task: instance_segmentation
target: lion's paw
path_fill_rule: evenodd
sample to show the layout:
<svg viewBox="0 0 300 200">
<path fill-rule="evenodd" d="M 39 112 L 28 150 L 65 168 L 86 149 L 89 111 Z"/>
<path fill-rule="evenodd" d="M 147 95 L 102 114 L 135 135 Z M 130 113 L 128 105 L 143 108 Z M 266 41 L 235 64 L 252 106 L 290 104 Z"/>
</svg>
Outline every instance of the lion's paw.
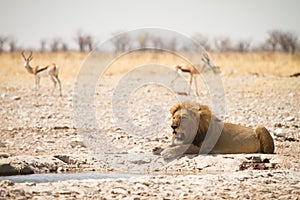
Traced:
<svg viewBox="0 0 300 200">
<path fill-rule="evenodd" d="M 154 147 L 152 151 L 154 155 L 161 155 L 161 153 L 164 149 L 161 147 L 155 147 L 155 149 Z"/>
<path fill-rule="evenodd" d="M 178 156 L 175 150 L 174 152 L 174 149 L 170 148 L 169 148 L 166 149 L 161 152 L 161 156 L 166 160 L 169 160 L 174 158 Z"/>
</svg>

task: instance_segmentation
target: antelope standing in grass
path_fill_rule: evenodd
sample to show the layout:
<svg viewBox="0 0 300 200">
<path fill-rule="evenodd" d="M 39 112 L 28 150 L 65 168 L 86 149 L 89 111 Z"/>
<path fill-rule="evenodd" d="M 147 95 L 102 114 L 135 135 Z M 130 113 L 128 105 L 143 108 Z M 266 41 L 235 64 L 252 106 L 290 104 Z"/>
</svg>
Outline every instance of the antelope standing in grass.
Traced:
<svg viewBox="0 0 300 200">
<path fill-rule="evenodd" d="M 30 52 L 30 55 L 26 58 L 24 51 L 21 53 L 24 60 L 24 66 L 28 72 L 29 73 L 34 75 L 35 77 L 35 83 L 36 89 L 38 92 L 40 80 L 40 77 L 45 76 L 50 76 L 50 77 L 54 84 L 54 89 L 53 87 L 52 93 L 52 95 L 56 87 L 57 82 L 59 86 L 60 96 L 62 96 L 61 82 L 60 81 L 58 76 L 59 70 L 59 66 L 53 63 L 49 65 L 45 66 L 41 66 L 31 67 L 29 63 L 33 58 L 32 56 L 32 52 Z"/>
<path fill-rule="evenodd" d="M 190 74 L 190 79 L 189 83 L 190 85 L 189 94 L 191 89 L 193 80 L 195 85 L 196 91 L 197 96 L 199 96 L 197 84 L 196 76 L 193 75 L 197 75 L 201 73 L 207 68 L 208 69 L 212 69 L 216 74 L 216 71 L 215 71 L 217 67 L 212 64 L 208 55 L 206 52 L 204 52 L 201 60 L 204 62 L 200 65 L 195 65 L 183 63 L 179 64 L 173 66 L 177 74 L 177 75 L 173 81 L 172 82 L 172 83 L 178 78 L 181 73 L 186 73 Z"/>
</svg>

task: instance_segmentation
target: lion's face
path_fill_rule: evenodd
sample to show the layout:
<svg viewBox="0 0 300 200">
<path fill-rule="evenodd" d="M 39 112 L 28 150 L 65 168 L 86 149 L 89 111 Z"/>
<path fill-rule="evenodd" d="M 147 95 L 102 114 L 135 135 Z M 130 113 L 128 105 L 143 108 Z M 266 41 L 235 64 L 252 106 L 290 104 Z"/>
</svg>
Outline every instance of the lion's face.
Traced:
<svg viewBox="0 0 300 200">
<path fill-rule="evenodd" d="M 172 118 L 171 128 L 173 129 L 173 141 L 172 141 L 175 145 L 184 144 L 188 144 L 192 143 L 196 134 L 198 129 L 199 117 L 198 117 L 192 112 L 186 109 L 178 109 L 173 113 Z"/>
</svg>

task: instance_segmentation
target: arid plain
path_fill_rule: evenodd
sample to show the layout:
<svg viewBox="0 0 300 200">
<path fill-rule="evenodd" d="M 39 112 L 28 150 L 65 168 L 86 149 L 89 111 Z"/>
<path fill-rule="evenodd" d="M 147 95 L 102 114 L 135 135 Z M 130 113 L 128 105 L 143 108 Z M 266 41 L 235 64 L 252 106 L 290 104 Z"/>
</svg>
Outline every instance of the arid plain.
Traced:
<svg viewBox="0 0 300 200">
<path fill-rule="evenodd" d="M 199 75 L 197 83 L 201 96 L 186 95 L 188 88 L 180 85 L 180 80 L 169 88 L 155 84 L 143 84 L 133 92 L 125 85 L 121 84 L 124 77 L 129 74 L 138 66 L 157 64 L 171 68 L 175 64 L 185 62 L 184 58 L 167 52 L 132 52 L 113 59 L 106 71 L 99 76 L 93 94 L 88 93 L 83 87 L 78 94 L 73 92 L 79 75 L 85 78 L 82 86 L 88 85 L 95 75 L 92 71 L 81 71 L 82 67 L 89 65 L 98 65 L 88 53 L 69 52 L 53 53 L 33 53 L 32 65 L 48 64 L 54 62 L 60 66 L 59 76 L 62 82 L 63 94 L 61 98 L 57 90 L 51 96 L 52 83 L 49 78 L 42 78 L 39 94 L 35 92 L 34 77 L 25 70 L 20 52 L 0 54 L 0 100 L 1 104 L 0 135 L 0 163 L 27 164 L 34 172 L 45 173 L 91 172 L 108 173 L 131 173 L 131 170 L 144 169 L 140 175 L 129 178 L 92 180 L 71 180 L 52 183 L 16 183 L 5 181 L 0 181 L 0 197 L 16 199 L 60 198 L 73 199 L 223 199 L 300 199 L 300 77 L 289 77 L 300 72 L 300 54 L 292 54 L 266 52 L 254 53 L 210 53 L 215 65 L 219 66 L 221 73 L 217 75 L 221 80 L 225 96 L 225 106 L 224 121 L 252 127 L 263 125 L 269 130 L 275 142 L 275 155 L 231 155 L 185 156 L 170 162 L 165 162 L 158 156 L 151 155 L 153 148 L 170 144 L 171 135 L 169 110 L 178 100 L 178 94 L 181 99 L 194 100 L 212 107 L 212 92 Z M 88 97 L 92 94 L 94 102 L 95 117 L 99 126 L 97 131 L 90 129 L 83 133 L 78 129 L 76 121 L 76 105 L 83 105 Z M 126 102 L 129 119 L 121 119 L 130 121 L 137 129 L 127 129 L 115 119 L 113 105 L 117 87 L 131 94 Z M 144 79 L 164 76 L 166 71 L 146 70 L 127 78 L 142 84 Z M 101 150 L 111 146 L 115 146 L 121 152 L 102 155 Z M 97 138 L 96 143 L 85 139 L 101 131 L 101 138 Z M 114 54 L 98 53 L 100 58 L 114 58 Z M 128 159 L 125 155 L 147 155 L 142 158 Z M 83 110 L 80 117 L 88 118 L 92 116 Z M 157 123 L 153 118 L 161 118 Z"/>
</svg>

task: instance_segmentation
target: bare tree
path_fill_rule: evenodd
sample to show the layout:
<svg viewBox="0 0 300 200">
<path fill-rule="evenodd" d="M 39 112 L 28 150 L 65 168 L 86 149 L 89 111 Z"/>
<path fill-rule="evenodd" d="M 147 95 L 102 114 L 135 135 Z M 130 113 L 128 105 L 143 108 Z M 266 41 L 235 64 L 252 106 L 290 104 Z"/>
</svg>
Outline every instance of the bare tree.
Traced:
<svg viewBox="0 0 300 200">
<path fill-rule="evenodd" d="M 163 38 L 161 36 L 155 35 L 149 35 L 148 38 L 148 42 L 152 44 L 153 48 L 157 49 L 155 50 L 160 50 L 167 49 L 173 51 L 179 50 L 178 49 L 178 42 L 176 38 L 175 37 Z"/>
<path fill-rule="evenodd" d="M 61 42 L 61 39 L 57 38 L 54 38 L 51 43 L 50 46 L 52 52 L 56 52 L 59 51 L 60 46 L 59 48 L 59 46 Z"/>
<path fill-rule="evenodd" d="M 116 36 L 111 40 L 111 41 L 115 48 L 115 52 L 125 51 L 128 47 L 128 43 L 130 40 L 130 38 L 125 34 L 118 34 L 122 31 L 118 31 L 120 32 L 116 32 L 112 34 Z"/>
<path fill-rule="evenodd" d="M 193 39 L 201 45 L 204 49 L 208 51 L 212 49 L 211 48 L 210 43 L 208 37 L 205 36 L 199 33 L 197 33 L 193 35 L 192 38 Z"/>
<path fill-rule="evenodd" d="M 272 51 L 276 51 L 278 47 L 280 47 L 282 51 L 286 52 L 295 53 L 297 45 L 298 35 L 295 34 L 295 33 L 287 31 L 273 30 L 268 32 L 268 37 L 266 41 L 266 44 L 271 46 Z"/>
<path fill-rule="evenodd" d="M 283 51 L 292 53 L 293 54 L 295 53 L 297 44 L 298 37 L 295 33 L 291 32 L 282 32 L 279 38 L 279 44 L 281 47 Z"/>
<path fill-rule="evenodd" d="M 16 41 L 14 37 L 10 36 L 8 40 L 9 50 L 11 52 L 15 52 L 17 47 L 16 46 Z"/>
<path fill-rule="evenodd" d="M 216 38 L 215 41 L 215 45 L 216 49 L 222 52 L 228 51 L 232 50 L 232 46 L 231 41 L 229 37 L 218 37 L 220 38 Z"/>
<path fill-rule="evenodd" d="M 152 35 L 151 37 L 150 35 L 149 41 L 150 39 L 150 43 L 151 41 L 155 49 L 162 49 L 164 48 L 164 44 L 162 38 L 158 36 Z"/>
<path fill-rule="evenodd" d="M 94 41 L 92 36 L 90 35 L 86 35 L 84 40 L 86 40 L 84 42 L 87 47 L 88 47 L 88 51 L 92 51 L 94 47 Z"/>
<path fill-rule="evenodd" d="M 0 36 L 0 53 L 4 51 L 4 46 L 8 39 L 8 37 L 2 36 Z"/>
<path fill-rule="evenodd" d="M 45 52 L 46 50 L 46 39 L 41 39 L 40 42 L 40 52 Z"/>
<path fill-rule="evenodd" d="M 94 47 L 94 40 L 92 36 L 88 34 L 83 34 L 82 31 L 78 31 L 76 37 L 75 36 L 75 41 L 76 41 L 79 47 L 79 51 L 81 52 L 88 51 L 92 51 Z"/>
<path fill-rule="evenodd" d="M 61 50 L 65 52 L 69 50 L 67 43 L 63 42 L 61 46 Z"/>
<path fill-rule="evenodd" d="M 148 43 L 150 38 L 148 33 L 144 33 L 140 35 L 137 37 L 137 40 L 139 48 L 144 48 L 147 44 Z"/>
<path fill-rule="evenodd" d="M 163 46 L 165 48 L 172 51 L 176 51 L 177 49 L 177 42 L 176 38 L 169 38 L 169 39 L 164 41 Z"/>
<path fill-rule="evenodd" d="M 266 46 L 270 46 L 273 52 L 275 52 L 277 48 L 277 47 L 279 44 L 279 40 L 281 33 L 281 32 L 277 30 L 273 30 L 268 32 L 268 37 L 266 41 Z"/>
<path fill-rule="evenodd" d="M 75 41 L 76 41 L 79 47 L 79 51 L 82 52 L 84 52 L 84 45 L 85 47 L 84 41 L 84 37 L 82 33 L 83 32 L 79 30 L 77 33 L 76 38 L 75 36 Z"/>
<path fill-rule="evenodd" d="M 236 50 L 240 52 L 245 52 L 249 51 L 251 44 L 251 40 L 247 39 L 249 40 L 243 39 L 245 40 L 239 40 L 236 45 Z"/>
</svg>

